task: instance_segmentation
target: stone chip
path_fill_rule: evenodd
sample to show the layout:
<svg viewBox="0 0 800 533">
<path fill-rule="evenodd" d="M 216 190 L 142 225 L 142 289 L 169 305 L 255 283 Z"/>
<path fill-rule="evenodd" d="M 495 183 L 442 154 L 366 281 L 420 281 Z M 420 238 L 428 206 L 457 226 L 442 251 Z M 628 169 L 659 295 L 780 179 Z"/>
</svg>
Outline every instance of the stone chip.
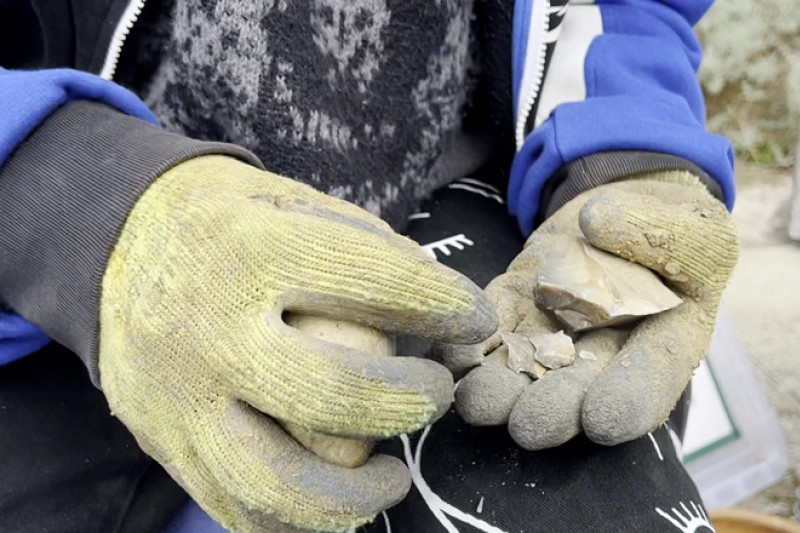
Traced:
<svg viewBox="0 0 800 533">
<path fill-rule="evenodd" d="M 538 277 L 534 295 L 537 307 L 557 318 L 572 332 L 625 324 L 641 317 L 660 313 L 678 306 L 683 301 L 667 287 L 654 272 L 640 265 L 593 247 L 584 238 L 574 238 L 548 253 Z"/>
</svg>

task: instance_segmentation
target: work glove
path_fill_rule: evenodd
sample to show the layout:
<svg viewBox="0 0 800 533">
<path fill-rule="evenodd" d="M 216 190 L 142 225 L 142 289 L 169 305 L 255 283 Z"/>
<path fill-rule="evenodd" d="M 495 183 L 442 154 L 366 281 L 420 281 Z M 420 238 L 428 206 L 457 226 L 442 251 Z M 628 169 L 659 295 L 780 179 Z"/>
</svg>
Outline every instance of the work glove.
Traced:
<svg viewBox="0 0 800 533">
<path fill-rule="evenodd" d="M 385 223 L 353 205 L 224 156 L 204 156 L 182 163 L 159 177 L 137 202 L 123 228 L 104 275 L 101 300 L 99 365 L 101 386 L 112 408 L 141 444 L 209 514 L 227 528 L 242 532 L 313 530 L 342 531 L 368 522 L 379 512 L 404 498 L 411 481 L 403 462 L 387 456 L 373 456 L 361 467 L 348 469 L 325 462 L 292 439 L 279 422 L 314 432 L 347 437 L 383 437 L 414 431 L 441 415 L 452 402 L 453 379 L 447 370 L 434 362 L 414 357 L 380 357 L 308 335 L 282 320 L 287 313 L 326 317 L 366 326 L 391 334 L 406 334 L 452 342 L 478 342 L 496 330 L 496 317 L 481 291 L 464 277 L 435 263 L 415 243 L 394 233 Z"/>
<path fill-rule="evenodd" d="M 523 448 L 535 450 L 559 445 L 583 431 L 592 441 L 609 446 L 641 437 L 665 421 L 707 351 L 722 293 L 738 257 L 738 240 L 734 223 L 722 204 L 710 194 L 692 173 L 676 171 L 641 175 L 625 181 L 610 183 L 582 193 L 554 214 L 535 231 L 505 273 L 493 280 L 486 289 L 499 317 L 499 331 L 488 340 L 472 346 L 449 346 L 438 351 L 439 356 L 452 371 L 462 374 L 475 365 L 458 384 L 455 408 L 466 421 L 475 425 L 507 425 L 512 438 Z M 570 246 L 580 237 L 593 246 L 652 269 L 684 301 L 673 309 L 644 319 L 632 328 L 604 328 L 575 335 L 575 353 L 589 355 L 575 358 L 574 364 L 546 372 L 541 379 L 534 381 L 525 373 L 517 373 L 507 366 L 508 348 L 501 340 L 504 331 L 528 335 L 553 334 L 565 326 L 535 306 L 534 288 L 550 254 Z"/>
</svg>

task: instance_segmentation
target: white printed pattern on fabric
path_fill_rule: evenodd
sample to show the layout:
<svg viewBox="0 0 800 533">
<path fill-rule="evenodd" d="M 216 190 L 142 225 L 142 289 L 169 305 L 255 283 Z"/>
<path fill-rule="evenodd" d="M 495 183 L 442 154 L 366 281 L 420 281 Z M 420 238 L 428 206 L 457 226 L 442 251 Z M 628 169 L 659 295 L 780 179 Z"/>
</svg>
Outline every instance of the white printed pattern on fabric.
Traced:
<svg viewBox="0 0 800 533">
<path fill-rule="evenodd" d="M 691 509 L 681 502 L 679 504 L 685 514 L 673 506 L 668 513 L 657 507 L 654 509 L 657 513 L 683 533 L 699 533 L 702 528 L 706 528 L 710 531 L 715 531 L 702 506 L 689 501 Z"/>
<path fill-rule="evenodd" d="M 660 448 L 652 432 L 650 432 L 647 434 L 651 441 L 659 458 L 659 460 L 663 462 L 664 458 Z"/>
<path fill-rule="evenodd" d="M 683 460 L 682 444 L 680 439 L 676 433 L 671 427 L 668 420 L 662 426 L 667 432 L 670 439 L 675 456 L 681 461 Z M 647 434 L 648 435 L 660 460 L 663 462 L 664 458 L 659 445 L 652 432 Z"/>
<path fill-rule="evenodd" d="M 437 252 L 445 256 L 452 256 L 452 249 L 464 250 L 466 246 L 475 246 L 474 242 L 463 233 L 441 239 L 421 246 L 426 253 L 434 259 L 438 259 Z M 470 178 L 462 178 L 448 185 L 446 188 L 467 191 L 496 201 L 501 204 L 505 203 L 499 190 L 495 187 L 489 184 Z M 414 220 L 430 218 L 430 213 L 423 212 L 413 214 L 408 217 L 409 221 Z"/>
<path fill-rule="evenodd" d="M 669 433 L 673 446 L 676 456 L 683 463 L 683 453 L 682 444 L 680 439 L 676 432 L 672 429 L 668 422 L 665 422 L 665 425 Z"/>
<path fill-rule="evenodd" d="M 403 445 L 405 459 L 411 473 L 412 482 L 433 514 L 448 533 L 459 533 L 458 528 L 452 523 L 451 518 L 467 524 L 484 533 L 508 533 L 470 514 L 463 511 L 444 501 L 429 487 L 422 474 L 421 469 L 422 449 L 432 426 L 426 426 L 416 446 L 416 451 L 412 454 L 411 444 L 407 434 L 400 437 Z"/>
<path fill-rule="evenodd" d="M 477 194 L 486 198 L 492 199 L 501 204 L 505 204 L 505 201 L 501 195 L 501 193 L 496 187 L 478 180 L 470 178 L 461 178 L 452 183 L 447 186 L 448 189 L 461 190 Z"/>
<path fill-rule="evenodd" d="M 449 189 L 454 189 L 474 193 L 484 197 L 495 201 L 500 204 L 505 204 L 506 202 L 501 195 L 500 191 L 496 187 L 475 179 L 469 178 L 460 178 L 446 187 Z"/>
<path fill-rule="evenodd" d="M 437 251 L 446 256 L 450 256 L 452 253 L 450 247 L 460 250 L 464 250 L 465 246 L 474 246 L 474 242 L 468 238 L 462 233 L 423 245 L 421 246 L 425 252 L 434 259 L 437 259 Z"/>
<path fill-rule="evenodd" d="M 447 186 L 448 189 L 458 189 L 467 191 L 475 193 L 485 197 L 496 201 L 501 204 L 504 204 L 504 201 L 502 197 L 496 193 L 488 192 L 482 189 L 467 184 L 461 183 L 453 183 Z"/>
<path fill-rule="evenodd" d="M 407 435 L 400 436 L 404 451 L 404 456 L 410 471 L 413 483 L 431 512 L 448 533 L 460 533 L 458 529 L 451 519 L 461 521 L 485 533 L 506 533 L 505 531 L 461 510 L 446 502 L 432 490 L 425 480 L 421 469 L 422 451 L 432 426 L 427 426 L 423 431 L 414 451 L 412 452 L 411 442 Z M 654 508 L 658 514 L 683 533 L 701 533 L 703 527 L 712 532 L 715 531 L 702 506 L 689 500 L 689 506 L 679 501 L 682 512 L 673 506 L 668 512 L 658 507 Z M 665 460 L 657 441 L 652 433 L 647 433 L 660 460 Z M 482 513 L 486 498 L 482 495 L 476 509 L 477 514 Z M 384 511 L 383 516 L 386 529 L 386 533 L 391 533 L 391 527 L 388 517 Z M 668 424 L 664 424 L 663 429 L 668 432 L 670 439 L 677 438 Z M 679 457 L 679 446 L 674 450 Z"/>
<path fill-rule="evenodd" d="M 655 510 L 658 514 L 684 533 L 692 533 L 699 532 L 704 527 L 711 531 L 715 531 L 708 518 L 702 506 L 689 501 L 689 508 L 683 502 L 679 502 L 680 507 L 683 509 L 684 513 L 673 506 L 668 513 L 657 506 Z M 673 449 L 677 458 L 681 459 L 681 444 L 679 439 L 667 422 L 660 429 L 664 429 L 667 433 L 673 446 Z M 653 432 L 646 434 L 652 443 L 660 461 L 664 462 L 664 456 Z"/>
<path fill-rule="evenodd" d="M 500 194 L 500 190 L 493 186 L 489 184 L 475 179 L 469 178 L 462 178 L 455 181 L 455 183 L 462 183 L 475 186 L 486 189 L 497 194 Z"/>
</svg>

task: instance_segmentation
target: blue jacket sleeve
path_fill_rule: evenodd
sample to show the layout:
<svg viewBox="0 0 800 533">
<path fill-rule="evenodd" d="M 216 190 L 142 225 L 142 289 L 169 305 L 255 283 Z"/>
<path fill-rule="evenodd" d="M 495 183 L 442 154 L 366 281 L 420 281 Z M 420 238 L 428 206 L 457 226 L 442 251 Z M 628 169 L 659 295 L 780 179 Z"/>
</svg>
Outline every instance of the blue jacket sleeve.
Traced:
<svg viewBox="0 0 800 533">
<path fill-rule="evenodd" d="M 700 47 L 691 28 L 713 2 L 709 0 L 599 0 L 593 5 L 570 6 L 571 10 L 591 9 L 596 11 L 598 33 L 589 41 L 583 57 L 572 58 L 580 72 L 586 90 L 579 96 L 560 103 L 525 137 L 512 165 L 509 187 L 509 206 L 526 236 L 533 230 L 544 185 L 559 168 L 572 161 L 595 153 L 625 150 L 640 150 L 676 156 L 689 161 L 707 173 L 720 184 L 726 205 L 731 209 L 734 201 L 733 172 L 733 151 L 727 139 L 705 131 L 703 98 L 696 75 L 701 56 Z M 564 26 L 573 14 L 567 11 Z M 529 33 L 515 28 L 515 35 Z M 515 72 L 515 80 L 527 78 Z M 558 42 L 554 61 L 563 42 Z M 525 63 L 515 58 L 515 66 Z M 515 93 L 523 92 L 516 86 Z"/>
<path fill-rule="evenodd" d="M 7 161 L 17 146 L 24 141 L 33 130 L 61 106 L 70 100 L 83 99 L 102 102 L 130 115 L 157 124 L 156 118 L 135 95 L 111 82 L 92 75 L 67 69 L 32 71 L 13 71 L 0 68 L 0 168 Z M 42 348 L 49 340 L 40 328 L 11 312 L 0 309 L 0 365 L 6 364 Z"/>
</svg>

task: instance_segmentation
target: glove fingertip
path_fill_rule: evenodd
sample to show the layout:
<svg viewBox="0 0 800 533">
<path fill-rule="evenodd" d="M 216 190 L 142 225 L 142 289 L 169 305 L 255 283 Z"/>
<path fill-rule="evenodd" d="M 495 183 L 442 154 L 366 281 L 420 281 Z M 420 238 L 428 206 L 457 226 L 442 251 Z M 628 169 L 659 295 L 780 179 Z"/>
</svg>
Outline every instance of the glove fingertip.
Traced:
<svg viewBox="0 0 800 533">
<path fill-rule="evenodd" d="M 437 336 L 439 340 L 449 343 L 466 345 L 478 343 L 488 338 L 498 329 L 498 317 L 491 303 L 483 291 L 466 278 L 460 279 L 463 288 L 470 296 L 473 304 L 464 311 L 455 313 L 441 322 L 441 333 Z"/>
<path fill-rule="evenodd" d="M 428 353 L 428 357 L 446 367 L 453 375 L 457 379 L 461 378 L 472 369 L 482 364 L 487 354 L 498 347 L 503 341 L 497 333 L 482 342 L 473 344 L 434 343 L 431 347 Z"/>
<path fill-rule="evenodd" d="M 600 191 L 582 206 L 579 213 L 578 222 L 581 231 L 589 243 L 597 247 L 615 253 L 617 250 L 608 250 L 608 246 L 612 243 L 619 242 L 623 235 L 629 239 L 624 222 L 626 209 L 632 204 L 629 200 L 630 194 L 619 191 Z"/>
<path fill-rule="evenodd" d="M 477 426 L 490 426 L 506 424 L 513 407 L 519 396 L 530 382 L 530 378 L 522 374 L 518 374 L 501 364 L 485 364 L 474 369 L 463 379 L 459 382 L 456 392 L 456 409 L 458 413 L 467 423 Z"/>
<path fill-rule="evenodd" d="M 430 424 L 441 418 L 449 409 L 453 402 L 454 398 L 453 390 L 454 386 L 452 374 L 445 368 L 434 361 L 423 359 L 417 359 L 416 362 L 422 367 L 427 369 L 427 380 L 417 380 L 418 391 L 423 395 L 429 398 L 435 407 L 434 413 L 426 423 Z"/>
<path fill-rule="evenodd" d="M 581 417 L 580 413 L 583 396 L 581 387 L 573 387 L 570 380 L 559 380 L 555 377 L 545 376 L 525 390 L 516 403 L 509 418 L 509 432 L 516 443 L 525 449 L 533 451 L 559 446 L 579 434 L 581 430 Z"/>
<path fill-rule="evenodd" d="M 383 454 L 378 454 L 371 457 L 365 465 L 370 471 L 370 477 L 376 482 L 375 486 L 381 490 L 383 496 L 372 502 L 365 501 L 364 504 L 370 506 L 359 510 L 364 515 L 373 516 L 401 502 L 411 489 L 412 481 L 411 475 L 405 463 L 399 458 Z"/>
<path fill-rule="evenodd" d="M 589 439 L 598 444 L 611 446 L 630 441 L 643 436 L 659 425 L 663 421 L 654 416 L 654 408 L 645 397 L 640 397 L 629 390 L 624 390 L 628 384 L 624 382 L 618 382 L 610 389 L 604 385 L 590 387 L 583 405 L 581 420 L 583 430 Z"/>
</svg>

